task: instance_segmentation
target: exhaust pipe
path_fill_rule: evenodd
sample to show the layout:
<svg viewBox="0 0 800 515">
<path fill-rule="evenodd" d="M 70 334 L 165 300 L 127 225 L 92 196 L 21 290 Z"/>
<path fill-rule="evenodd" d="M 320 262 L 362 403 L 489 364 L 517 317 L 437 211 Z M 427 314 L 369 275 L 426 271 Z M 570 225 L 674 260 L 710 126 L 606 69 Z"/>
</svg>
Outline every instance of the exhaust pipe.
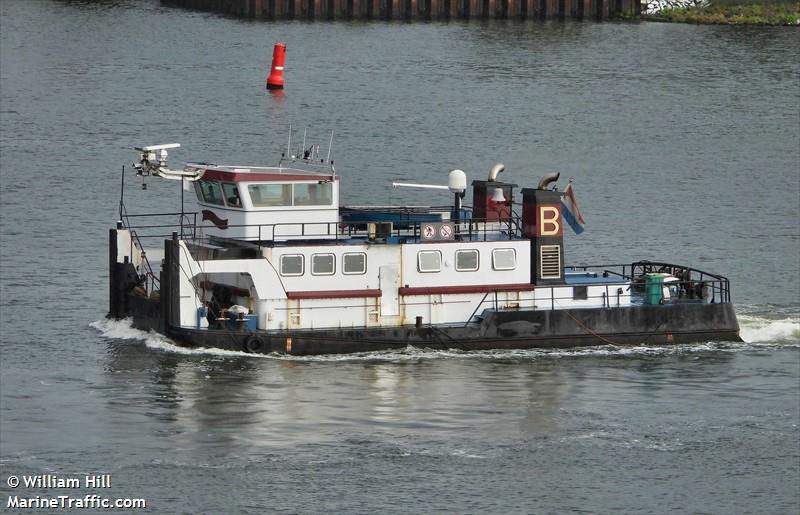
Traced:
<svg viewBox="0 0 800 515">
<path fill-rule="evenodd" d="M 488 181 L 493 182 L 497 181 L 497 177 L 503 170 L 504 172 L 505 167 L 503 164 L 499 163 L 494 165 L 491 169 L 489 174 Z"/>
<path fill-rule="evenodd" d="M 537 186 L 537 189 L 542 190 L 546 190 L 548 185 L 558 180 L 559 176 L 560 176 L 560 172 L 551 172 L 542 177 Z"/>
</svg>

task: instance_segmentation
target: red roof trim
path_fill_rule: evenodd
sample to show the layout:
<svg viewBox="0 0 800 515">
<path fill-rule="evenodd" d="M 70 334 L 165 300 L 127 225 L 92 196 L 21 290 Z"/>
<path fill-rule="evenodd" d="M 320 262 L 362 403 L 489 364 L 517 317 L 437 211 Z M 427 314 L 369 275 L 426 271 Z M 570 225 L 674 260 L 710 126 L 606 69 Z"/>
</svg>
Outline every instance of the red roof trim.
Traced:
<svg viewBox="0 0 800 515">
<path fill-rule="evenodd" d="M 316 299 L 339 298 L 358 298 L 369 297 L 376 298 L 382 296 L 382 291 L 379 289 L 365 289 L 361 290 L 343 290 L 321 291 L 299 291 L 287 292 L 287 299 Z"/>
<path fill-rule="evenodd" d="M 403 287 L 399 288 L 400 295 L 408 296 L 415 295 L 446 294 L 458 294 L 481 293 L 495 292 L 520 291 L 527 291 L 534 290 L 535 286 L 526 282 L 521 284 L 504 284 L 482 285 L 445 286 L 425 287 Z"/>
<path fill-rule="evenodd" d="M 339 176 L 323 175 L 279 173 L 257 172 L 237 172 L 211 169 L 207 169 L 203 175 L 203 179 L 231 182 L 273 182 L 304 181 L 315 182 L 324 181 L 339 180 Z"/>
</svg>

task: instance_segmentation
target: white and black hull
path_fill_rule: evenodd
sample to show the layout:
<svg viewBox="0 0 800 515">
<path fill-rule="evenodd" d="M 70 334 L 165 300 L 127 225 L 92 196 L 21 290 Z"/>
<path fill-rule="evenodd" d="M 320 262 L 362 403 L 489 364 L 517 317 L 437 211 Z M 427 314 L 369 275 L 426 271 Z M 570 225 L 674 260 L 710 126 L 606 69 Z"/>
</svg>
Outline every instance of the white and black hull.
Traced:
<svg viewBox="0 0 800 515">
<path fill-rule="evenodd" d="M 148 298 L 135 292 L 136 274 L 129 264 L 111 262 L 110 316 L 118 319 L 131 318 L 136 328 L 156 331 L 187 347 L 205 347 L 264 354 L 273 352 L 295 355 L 310 355 L 348 353 L 401 349 L 411 346 L 422 348 L 472 350 L 548 348 L 565 348 L 604 345 L 663 345 L 713 341 L 740 341 L 738 323 L 732 303 L 686 303 L 574 309 L 497 311 L 488 308 L 478 319 L 467 324 L 405 325 L 392 327 L 277 330 L 247 330 L 244 324 L 224 326 L 220 328 L 194 328 L 174 324 L 177 292 L 167 266 L 161 275 L 161 290 L 158 298 Z"/>
</svg>

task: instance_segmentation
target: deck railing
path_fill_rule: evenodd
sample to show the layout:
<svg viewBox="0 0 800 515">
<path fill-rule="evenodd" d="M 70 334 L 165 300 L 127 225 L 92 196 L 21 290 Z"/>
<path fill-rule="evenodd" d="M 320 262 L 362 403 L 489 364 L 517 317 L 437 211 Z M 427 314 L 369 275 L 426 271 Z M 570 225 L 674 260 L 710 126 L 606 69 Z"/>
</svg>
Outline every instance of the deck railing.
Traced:
<svg viewBox="0 0 800 515">
<path fill-rule="evenodd" d="M 378 223 L 364 221 L 282 224 L 232 225 L 228 228 L 254 228 L 256 236 L 245 238 L 202 237 L 202 229 L 197 223 L 198 212 L 180 213 L 128 214 L 122 211 L 122 225 L 131 231 L 133 244 L 143 255 L 143 260 L 153 288 L 158 288 L 157 279 L 145 254 L 142 239 L 168 239 L 175 232 L 198 248 L 249 251 L 266 246 L 284 245 L 293 240 L 310 238 L 335 241 L 362 238 L 368 241 L 385 241 L 391 243 L 412 243 L 422 240 L 421 225 L 430 222 L 409 220 L 382 232 Z M 677 288 L 678 302 L 697 302 L 730 303 L 730 284 L 726 277 L 686 266 L 662 262 L 638 261 L 629 264 L 566 266 L 564 272 L 585 272 L 608 278 L 619 278 L 621 282 L 631 281 L 631 295 L 635 297 L 645 292 L 645 275 L 649 273 L 667 273 L 679 280 L 664 285 Z M 443 220 L 454 224 L 456 238 L 466 241 L 508 240 L 521 238 L 521 219 L 514 214 L 506 219 L 493 221 L 470 219 L 458 222 Z M 617 294 L 616 290 L 602 293 L 602 306 L 611 306 Z M 294 227 L 296 232 L 282 235 L 285 239 L 277 242 L 274 238 L 276 229 Z M 237 257 L 237 252 L 222 252 L 204 257 L 215 258 Z M 492 292 L 486 294 L 470 320 L 474 318 L 480 306 L 492 302 L 488 297 Z M 551 309 L 556 309 L 558 299 L 554 297 L 550 299 Z"/>
<path fill-rule="evenodd" d="M 138 239 L 167 239 L 177 230 L 182 239 L 197 244 L 207 243 L 231 247 L 243 242 L 249 247 L 281 245 L 293 240 L 310 239 L 340 240 L 362 238 L 370 241 L 403 242 L 423 241 L 422 228 L 428 221 L 405 219 L 398 223 L 357 221 L 277 223 L 273 224 L 227 224 L 224 231 L 230 231 L 231 237 L 203 236 L 204 227 L 197 224 L 198 212 L 179 213 L 124 214 L 122 226 L 136 232 Z M 521 238 L 521 220 L 516 214 L 501 220 L 490 220 L 469 218 L 459 222 L 443 219 L 437 223 L 450 223 L 454 227 L 454 239 L 472 241 L 508 240 Z M 213 226 L 205 228 L 220 233 Z M 161 223 L 149 222 L 158 219 Z M 180 221 L 175 224 L 175 217 Z"/>
<path fill-rule="evenodd" d="M 565 271 L 598 273 L 605 277 L 616 277 L 632 281 L 633 292 L 643 292 L 645 288 L 645 275 L 649 273 L 665 273 L 677 278 L 677 282 L 668 283 L 664 286 L 678 286 L 681 301 L 702 300 L 706 299 L 714 303 L 730 303 L 730 284 L 727 278 L 718 274 L 714 274 L 687 266 L 663 262 L 637 261 L 629 264 L 565 266 Z"/>
</svg>

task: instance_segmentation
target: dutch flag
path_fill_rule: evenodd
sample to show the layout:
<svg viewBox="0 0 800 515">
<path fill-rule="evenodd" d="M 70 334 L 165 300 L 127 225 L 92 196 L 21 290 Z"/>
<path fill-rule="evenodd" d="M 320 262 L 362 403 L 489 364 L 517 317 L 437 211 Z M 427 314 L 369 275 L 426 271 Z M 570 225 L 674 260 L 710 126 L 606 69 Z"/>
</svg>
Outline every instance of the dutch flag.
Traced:
<svg viewBox="0 0 800 515">
<path fill-rule="evenodd" d="M 563 210 L 563 217 L 577 235 L 584 231 L 585 221 L 580 211 L 575 198 L 571 179 L 564 190 L 561 199 Z"/>
</svg>

